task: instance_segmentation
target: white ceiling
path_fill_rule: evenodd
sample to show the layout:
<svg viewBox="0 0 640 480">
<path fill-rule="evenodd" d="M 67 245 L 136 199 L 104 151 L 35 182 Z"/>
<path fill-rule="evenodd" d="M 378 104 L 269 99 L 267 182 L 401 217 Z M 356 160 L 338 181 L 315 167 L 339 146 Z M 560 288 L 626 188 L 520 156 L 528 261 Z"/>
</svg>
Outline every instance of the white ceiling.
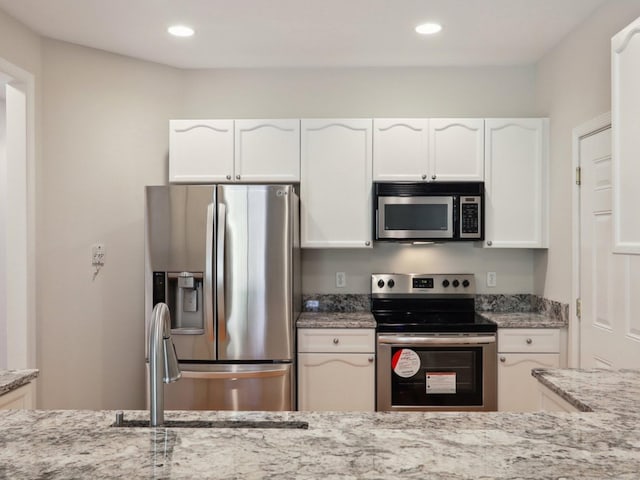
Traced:
<svg viewBox="0 0 640 480">
<path fill-rule="evenodd" d="M 0 8 L 44 36 L 182 68 L 261 67 L 392 66 L 520 65 L 534 63 L 606 0 L 108 0 L 0 0 Z M 173 23 L 189 24 L 195 28 L 197 34 L 190 39 L 170 37 L 165 30 Z M 443 24 L 443 32 L 431 37 L 420 36 L 413 31 L 416 24 L 432 20 Z"/>
</svg>

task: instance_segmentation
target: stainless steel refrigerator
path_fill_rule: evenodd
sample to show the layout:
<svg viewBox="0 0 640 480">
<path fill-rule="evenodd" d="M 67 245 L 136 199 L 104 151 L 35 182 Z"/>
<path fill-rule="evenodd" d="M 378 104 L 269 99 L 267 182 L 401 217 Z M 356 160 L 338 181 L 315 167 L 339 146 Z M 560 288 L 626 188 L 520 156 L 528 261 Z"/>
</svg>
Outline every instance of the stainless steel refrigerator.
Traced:
<svg viewBox="0 0 640 480">
<path fill-rule="evenodd" d="M 295 410 L 294 327 L 300 308 L 298 198 L 292 185 L 175 185 L 146 187 L 145 286 L 145 341 L 148 336 L 148 325 L 153 307 L 158 302 L 166 303 L 170 309 L 172 327 L 171 331 L 182 373 L 181 380 L 165 386 L 165 409 L 225 410 Z"/>
</svg>

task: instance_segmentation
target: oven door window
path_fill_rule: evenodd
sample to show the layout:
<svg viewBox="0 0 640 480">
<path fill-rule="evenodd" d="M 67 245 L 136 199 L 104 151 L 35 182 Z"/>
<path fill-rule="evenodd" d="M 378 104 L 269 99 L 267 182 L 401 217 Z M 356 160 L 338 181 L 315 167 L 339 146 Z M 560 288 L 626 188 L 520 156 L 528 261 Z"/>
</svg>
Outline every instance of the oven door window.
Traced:
<svg viewBox="0 0 640 480">
<path fill-rule="evenodd" d="M 483 376 L 482 365 L 483 351 L 482 347 L 413 347 L 409 349 L 400 347 L 392 347 L 392 361 L 390 367 L 392 379 L 392 405 L 400 407 L 423 406 L 447 407 L 452 406 L 481 406 L 483 402 L 482 380 Z M 398 361 L 405 364 L 399 366 Z"/>
<path fill-rule="evenodd" d="M 379 217 L 378 232 L 378 237 L 383 238 L 451 238 L 453 234 L 453 197 L 447 196 L 435 196 L 433 197 L 379 197 L 378 202 Z"/>
</svg>

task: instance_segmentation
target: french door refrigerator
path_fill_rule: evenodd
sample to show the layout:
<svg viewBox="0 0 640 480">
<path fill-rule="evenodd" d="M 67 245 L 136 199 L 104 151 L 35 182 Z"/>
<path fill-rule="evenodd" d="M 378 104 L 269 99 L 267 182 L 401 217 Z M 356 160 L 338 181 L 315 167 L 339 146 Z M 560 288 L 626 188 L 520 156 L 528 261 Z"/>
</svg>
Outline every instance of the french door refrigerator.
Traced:
<svg viewBox="0 0 640 480">
<path fill-rule="evenodd" d="M 148 325 L 154 305 L 159 302 L 168 304 L 171 316 L 172 336 L 182 372 L 181 380 L 165 386 L 165 408 L 170 409 L 223 410 L 295 410 L 294 324 L 300 310 L 298 198 L 292 185 L 173 185 L 146 187 L 145 284 L 145 341 L 148 336 Z"/>
</svg>

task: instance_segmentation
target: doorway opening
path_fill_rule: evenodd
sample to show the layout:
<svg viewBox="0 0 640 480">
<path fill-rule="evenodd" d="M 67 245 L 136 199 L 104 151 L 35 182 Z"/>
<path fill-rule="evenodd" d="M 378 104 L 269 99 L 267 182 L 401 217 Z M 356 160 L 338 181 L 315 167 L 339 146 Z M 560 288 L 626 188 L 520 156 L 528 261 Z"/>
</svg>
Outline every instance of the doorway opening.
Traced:
<svg viewBox="0 0 640 480">
<path fill-rule="evenodd" d="M 34 102 L 34 79 L 33 75 L 0 58 L 0 279 L 0 368 L 14 369 L 31 368 L 36 366 L 35 315 L 35 245 L 34 241 L 35 219 Z"/>
</svg>

